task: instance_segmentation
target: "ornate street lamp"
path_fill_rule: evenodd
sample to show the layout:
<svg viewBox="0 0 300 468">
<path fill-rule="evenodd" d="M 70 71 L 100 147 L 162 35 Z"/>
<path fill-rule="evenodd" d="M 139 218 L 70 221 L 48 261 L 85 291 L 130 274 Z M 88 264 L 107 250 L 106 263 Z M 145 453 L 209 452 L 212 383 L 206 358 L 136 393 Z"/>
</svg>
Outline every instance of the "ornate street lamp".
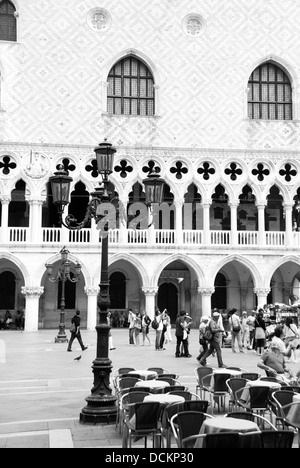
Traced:
<svg viewBox="0 0 300 468">
<path fill-rule="evenodd" d="M 60 251 L 61 257 L 61 263 L 60 267 L 56 276 L 53 276 L 53 264 L 46 264 L 48 276 L 49 281 L 54 283 L 61 281 L 61 287 L 60 310 L 60 321 L 58 334 L 55 339 L 55 343 L 64 343 L 68 342 L 68 340 L 65 331 L 65 283 L 68 281 L 74 283 L 78 282 L 81 271 L 81 266 L 78 262 L 75 266 L 75 276 L 71 277 L 71 263 L 68 259 L 69 252 L 65 247 Z"/>
<path fill-rule="evenodd" d="M 101 252 L 101 268 L 100 291 L 98 297 L 98 306 L 100 310 L 100 318 L 99 323 L 96 327 L 97 335 L 97 355 L 92 367 L 94 375 L 94 385 L 91 391 L 91 395 L 86 398 L 87 406 L 83 408 L 80 414 L 80 421 L 84 423 L 90 423 L 94 424 L 103 423 L 112 423 L 116 421 L 117 412 L 116 397 L 112 395 L 112 391 L 110 387 L 110 374 L 112 370 L 112 363 L 109 358 L 108 354 L 109 348 L 109 334 L 110 328 L 107 322 L 107 314 L 110 306 L 109 287 L 108 264 L 108 226 L 106 225 L 102 233 Z M 85 227 L 89 220 L 94 218 L 97 225 L 103 216 L 98 213 L 98 208 L 101 203 L 109 203 L 111 200 L 108 192 L 109 176 L 113 171 L 114 154 L 116 153 L 116 149 L 109 143 L 106 140 L 97 147 L 96 146 L 95 151 L 99 173 L 102 177 L 102 182 L 91 195 L 91 199 L 88 205 L 83 222 L 77 222 L 76 218 L 69 213 L 63 221 L 63 214 L 65 206 L 69 203 L 69 198 L 65 199 L 70 193 L 70 186 L 72 179 L 64 170 L 64 166 L 60 166 L 58 172 L 50 178 L 52 188 L 53 202 L 57 207 L 60 219 L 60 223 L 71 230 L 79 230 Z"/>
<path fill-rule="evenodd" d="M 110 387 L 110 374 L 112 370 L 112 363 L 109 357 L 109 335 L 110 327 L 107 322 L 107 316 L 110 305 L 108 263 L 108 233 L 109 227 L 106 223 L 101 232 L 101 268 L 100 291 L 98 297 L 98 305 L 100 312 L 100 318 L 99 323 L 96 327 L 97 335 L 97 356 L 93 363 L 94 383 L 90 396 L 86 398 L 87 406 L 80 412 L 80 422 L 96 424 L 105 422 L 110 423 L 115 422 L 117 414 L 116 397 L 112 395 L 112 391 Z M 103 216 L 98 210 L 99 204 L 112 202 L 108 189 L 109 181 L 109 175 L 113 172 L 114 156 L 117 150 L 106 140 L 94 149 L 97 161 L 98 171 L 102 178 L 102 182 L 91 195 L 91 199 L 87 207 L 86 213 L 83 221 L 79 223 L 73 215 L 68 214 L 63 221 L 64 208 L 69 203 L 70 186 L 72 179 L 65 171 L 63 165 L 50 179 L 52 188 L 53 202 L 57 207 L 61 224 L 72 230 L 78 230 L 84 228 L 91 218 L 94 218 L 97 224 L 102 220 Z M 145 181 L 147 207 L 155 203 L 161 203 L 164 182 L 157 173 L 150 173 Z"/>
</svg>

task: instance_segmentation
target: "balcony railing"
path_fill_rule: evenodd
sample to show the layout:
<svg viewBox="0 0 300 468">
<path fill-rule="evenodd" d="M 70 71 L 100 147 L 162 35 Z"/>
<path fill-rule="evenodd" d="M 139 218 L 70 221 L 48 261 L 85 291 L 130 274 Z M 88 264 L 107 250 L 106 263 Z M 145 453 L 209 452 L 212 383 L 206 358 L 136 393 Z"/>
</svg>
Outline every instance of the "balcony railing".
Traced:
<svg viewBox="0 0 300 468">
<path fill-rule="evenodd" d="M 174 246 L 178 245 L 193 246 L 209 245 L 213 246 L 252 247 L 269 247 L 284 248 L 289 242 L 289 247 L 300 247 L 300 232 L 293 232 L 290 236 L 290 240 L 287 242 L 287 236 L 285 232 L 264 232 L 263 234 L 256 231 L 239 231 L 233 235 L 232 231 L 209 231 L 206 236 L 203 230 L 184 230 L 179 233 L 175 230 L 144 230 L 122 229 L 109 230 L 109 242 L 113 245 L 150 245 L 163 246 L 167 245 Z M 37 233 L 33 233 L 30 228 L 16 227 L 11 227 L 4 229 L 0 228 L 0 241 L 2 245 L 10 243 L 45 244 L 97 244 L 101 243 L 101 239 L 100 232 L 93 228 L 76 231 L 70 231 L 64 228 L 43 228 Z"/>
</svg>

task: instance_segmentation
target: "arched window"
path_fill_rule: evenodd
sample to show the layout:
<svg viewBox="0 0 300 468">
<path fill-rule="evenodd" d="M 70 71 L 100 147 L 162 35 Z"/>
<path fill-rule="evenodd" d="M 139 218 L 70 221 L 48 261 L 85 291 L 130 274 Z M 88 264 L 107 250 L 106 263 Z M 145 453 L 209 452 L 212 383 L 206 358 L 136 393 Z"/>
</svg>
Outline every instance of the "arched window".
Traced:
<svg viewBox="0 0 300 468">
<path fill-rule="evenodd" d="M 108 77 L 108 113 L 119 115 L 130 115 L 153 116 L 155 112 L 154 85 L 153 77 L 149 69 L 143 62 L 136 58 L 132 57 L 128 57 L 118 62 L 111 70 Z"/>
<path fill-rule="evenodd" d="M 285 72 L 279 67 L 271 62 L 267 62 L 257 68 L 251 75 L 248 85 L 248 115 L 249 119 L 276 120 L 292 120 L 292 89 L 290 81 Z"/>
<path fill-rule="evenodd" d="M 0 4 L 0 40 L 16 42 L 17 40 L 17 22 L 15 14 L 16 14 L 16 10 L 12 2 L 8 0 L 3 0 Z"/>
</svg>

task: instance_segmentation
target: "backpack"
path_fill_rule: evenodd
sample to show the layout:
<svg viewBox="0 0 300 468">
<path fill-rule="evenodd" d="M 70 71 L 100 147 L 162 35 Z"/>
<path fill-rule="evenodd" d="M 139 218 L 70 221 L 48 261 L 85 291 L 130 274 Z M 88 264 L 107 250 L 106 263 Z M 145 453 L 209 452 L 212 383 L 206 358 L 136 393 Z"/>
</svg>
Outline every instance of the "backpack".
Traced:
<svg viewBox="0 0 300 468">
<path fill-rule="evenodd" d="M 203 335 L 203 339 L 209 342 L 212 341 L 213 337 L 213 334 L 210 326 L 210 322 L 206 327 L 204 332 Z"/>
<path fill-rule="evenodd" d="M 152 328 L 156 330 L 158 329 L 159 324 L 156 319 L 154 319 L 151 324 Z"/>
</svg>

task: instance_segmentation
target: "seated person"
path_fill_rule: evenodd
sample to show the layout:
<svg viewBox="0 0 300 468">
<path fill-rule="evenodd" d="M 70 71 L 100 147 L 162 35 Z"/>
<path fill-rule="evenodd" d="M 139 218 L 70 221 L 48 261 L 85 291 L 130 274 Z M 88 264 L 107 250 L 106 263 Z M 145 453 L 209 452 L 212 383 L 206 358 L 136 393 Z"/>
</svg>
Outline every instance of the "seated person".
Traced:
<svg viewBox="0 0 300 468">
<path fill-rule="evenodd" d="M 261 357 L 261 359 L 258 363 L 257 366 L 262 369 L 266 371 L 267 375 L 271 377 L 275 377 L 279 382 L 287 384 L 294 382 L 296 378 L 290 370 L 286 368 L 285 360 L 283 355 L 279 349 L 278 344 L 274 343 L 271 343 L 269 350 L 264 353 Z"/>
<path fill-rule="evenodd" d="M 291 355 L 291 346 L 289 343 L 287 346 L 283 340 L 283 331 L 282 327 L 278 326 L 277 326 L 274 331 L 274 336 L 271 341 L 271 344 L 274 344 L 278 346 L 278 348 L 282 355 L 289 358 Z"/>
<path fill-rule="evenodd" d="M 7 329 L 11 329 L 12 324 L 13 320 L 12 321 L 12 316 L 9 310 L 6 310 L 5 317 L 6 323 L 6 327 Z"/>
</svg>

